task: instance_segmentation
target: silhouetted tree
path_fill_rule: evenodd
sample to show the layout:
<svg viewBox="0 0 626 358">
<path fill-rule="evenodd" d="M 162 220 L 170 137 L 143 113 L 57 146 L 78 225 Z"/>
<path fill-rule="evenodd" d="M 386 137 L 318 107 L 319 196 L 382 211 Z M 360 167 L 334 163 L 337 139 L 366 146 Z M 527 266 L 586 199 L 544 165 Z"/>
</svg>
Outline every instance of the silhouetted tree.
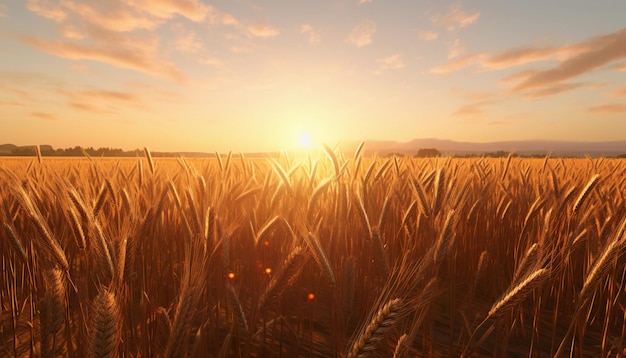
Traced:
<svg viewBox="0 0 626 358">
<path fill-rule="evenodd" d="M 423 148 L 419 149 L 417 154 L 416 157 L 439 157 L 441 156 L 441 152 L 434 148 Z"/>
</svg>

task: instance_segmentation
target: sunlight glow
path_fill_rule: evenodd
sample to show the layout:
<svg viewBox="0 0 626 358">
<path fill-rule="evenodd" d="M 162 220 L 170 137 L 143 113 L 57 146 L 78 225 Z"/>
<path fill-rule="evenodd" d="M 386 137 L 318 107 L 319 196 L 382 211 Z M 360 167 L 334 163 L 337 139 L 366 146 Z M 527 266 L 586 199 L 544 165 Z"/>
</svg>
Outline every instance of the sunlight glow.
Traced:
<svg viewBox="0 0 626 358">
<path fill-rule="evenodd" d="M 309 134 L 307 133 L 301 133 L 298 137 L 298 144 L 303 148 L 309 148 L 311 144 L 311 138 Z"/>
</svg>

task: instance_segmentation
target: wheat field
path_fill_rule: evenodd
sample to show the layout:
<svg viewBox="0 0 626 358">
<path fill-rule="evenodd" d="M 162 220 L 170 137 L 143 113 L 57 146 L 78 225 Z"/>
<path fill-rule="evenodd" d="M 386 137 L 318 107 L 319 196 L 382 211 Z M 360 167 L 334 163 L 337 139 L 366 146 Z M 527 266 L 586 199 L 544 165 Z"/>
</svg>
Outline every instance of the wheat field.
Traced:
<svg viewBox="0 0 626 358">
<path fill-rule="evenodd" d="M 139 357 L 620 357 L 626 355 L 626 233 L 626 162 L 615 159 L 526 159 L 366 157 L 359 152 L 348 155 L 327 146 L 321 153 L 302 158 L 286 153 L 263 160 L 228 154 L 209 158 L 152 158 L 148 149 L 142 158 L 7 158 L 0 160 L 0 253 L 2 262 L 0 356 Z"/>
</svg>

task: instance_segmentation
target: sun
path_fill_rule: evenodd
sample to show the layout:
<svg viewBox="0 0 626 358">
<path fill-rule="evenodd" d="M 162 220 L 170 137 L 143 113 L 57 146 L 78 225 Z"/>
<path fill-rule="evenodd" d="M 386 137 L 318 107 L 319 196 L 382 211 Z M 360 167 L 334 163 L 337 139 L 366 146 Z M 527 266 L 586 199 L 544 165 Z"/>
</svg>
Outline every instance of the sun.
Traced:
<svg viewBox="0 0 626 358">
<path fill-rule="evenodd" d="M 311 138 L 309 134 L 307 133 L 300 133 L 298 137 L 298 143 L 301 148 L 309 148 L 311 144 Z"/>
</svg>

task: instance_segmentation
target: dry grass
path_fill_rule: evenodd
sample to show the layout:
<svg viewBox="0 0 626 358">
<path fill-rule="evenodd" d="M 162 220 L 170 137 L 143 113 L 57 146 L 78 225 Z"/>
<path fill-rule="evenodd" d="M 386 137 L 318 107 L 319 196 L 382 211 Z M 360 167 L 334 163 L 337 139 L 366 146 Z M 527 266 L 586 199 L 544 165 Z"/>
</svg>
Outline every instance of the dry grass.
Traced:
<svg viewBox="0 0 626 358">
<path fill-rule="evenodd" d="M 623 354 L 626 341 L 625 230 L 626 218 L 626 165 L 615 159 L 541 159 L 365 158 L 361 146 L 348 158 L 336 148 L 325 146 L 319 155 L 300 159 L 285 153 L 270 159 L 250 159 L 229 155 L 200 159 L 154 159 L 147 147 L 141 159 L 79 158 L 4 158 L 0 163 L 0 257 L 3 267 L 0 295 L 0 356 L 35 356 L 346 357 L 458 357 L 531 356 L 614 357 Z"/>
</svg>

